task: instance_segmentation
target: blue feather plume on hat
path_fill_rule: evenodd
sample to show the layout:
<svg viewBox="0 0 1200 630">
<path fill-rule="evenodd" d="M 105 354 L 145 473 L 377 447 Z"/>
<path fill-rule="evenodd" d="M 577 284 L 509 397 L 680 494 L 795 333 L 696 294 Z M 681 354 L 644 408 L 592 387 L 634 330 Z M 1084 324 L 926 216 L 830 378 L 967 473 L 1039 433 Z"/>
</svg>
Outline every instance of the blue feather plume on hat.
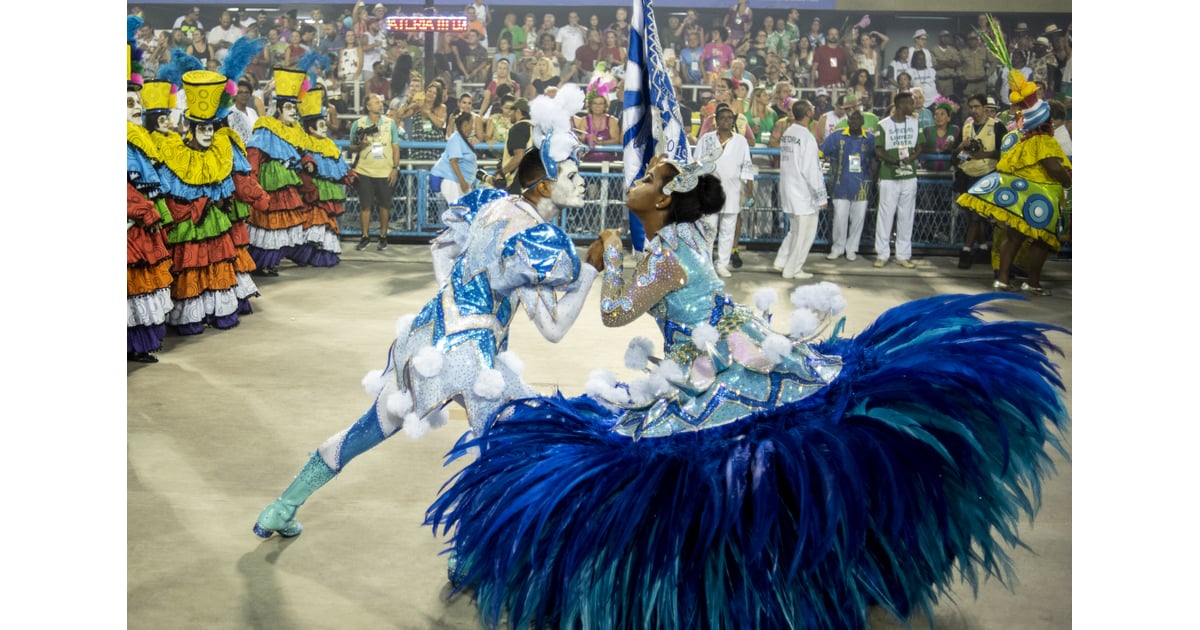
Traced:
<svg viewBox="0 0 1200 630">
<path fill-rule="evenodd" d="M 262 37 L 251 39 L 244 36 L 233 43 L 229 49 L 219 72 L 230 80 L 236 81 L 241 78 L 250 63 L 266 46 L 266 40 Z"/>
<path fill-rule="evenodd" d="M 168 81 L 178 88 L 182 86 L 182 76 L 189 71 L 205 69 L 204 63 L 195 57 L 187 54 L 183 48 L 176 48 L 171 51 L 171 61 L 160 66 L 157 73 L 157 78 Z"/>
<path fill-rule="evenodd" d="M 309 79 L 309 84 L 314 87 L 318 84 L 316 75 L 312 70 L 319 65 L 323 71 L 328 69 L 330 64 L 328 56 L 317 51 L 310 51 L 302 56 L 297 64 L 297 69 L 307 74 Z"/>
</svg>

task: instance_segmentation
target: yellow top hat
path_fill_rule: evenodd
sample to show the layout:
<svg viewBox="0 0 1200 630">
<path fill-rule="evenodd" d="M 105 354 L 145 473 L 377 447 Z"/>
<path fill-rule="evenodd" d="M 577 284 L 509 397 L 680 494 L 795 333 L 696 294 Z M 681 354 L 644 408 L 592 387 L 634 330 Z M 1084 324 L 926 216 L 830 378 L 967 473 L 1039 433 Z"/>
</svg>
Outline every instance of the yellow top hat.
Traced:
<svg viewBox="0 0 1200 630">
<path fill-rule="evenodd" d="M 168 80 L 154 79 L 145 82 L 141 91 L 143 107 L 146 111 L 172 109 L 176 107 L 176 96 L 173 90 L 174 86 Z"/>
<path fill-rule="evenodd" d="M 298 101 L 304 88 L 304 83 L 307 77 L 306 73 L 295 69 L 276 67 L 274 70 L 275 92 L 277 98 L 290 99 L 294 101 Z"/>
<path fill-rule="evenodd" d="M 199 122 L 208 122 L 215 119 L 218 111 L 222 105 L 222 98 L 227 95 L 226 86 L 228 81 L 225 76 L 215 72 L 204 70 L 194 70 L 186 73 L 182 76 L 187 108 L 184 115 L 191 120 Z M 231 100 L 230 96 L 225 100 Z"/>
<path fill-rule="evenodd" d="M 323 86 L 318 85 L 305 92 L 302 96 L 298 106 L 298 113 L 301 118 L 317 117 L 324 115 L 323 102 L 325 91 Z"/>
</svg>

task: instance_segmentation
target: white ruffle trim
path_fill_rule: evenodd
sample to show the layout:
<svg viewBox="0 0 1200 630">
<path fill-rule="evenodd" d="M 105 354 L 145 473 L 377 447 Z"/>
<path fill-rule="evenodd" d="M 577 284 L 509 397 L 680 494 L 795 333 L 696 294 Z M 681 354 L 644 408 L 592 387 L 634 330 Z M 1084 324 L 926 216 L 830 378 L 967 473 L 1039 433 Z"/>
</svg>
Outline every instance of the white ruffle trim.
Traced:
<svg viewBox="0 0 1200 630">
<path fill-rule="evenodd" d="M 233 289 L 237 298 L 242 299 L 254 296 L 259 294 L 257 287 L 250 275 L 244 272 L 236 272 L 237 285 Z"/>
<path fill-rule="evenodd" d="M 339 236 L 331 231 L 325 224 L 308 228 L 303 234 L 303 238 L 306 243 L 316 243 L 319 249 L 339 254 L 342 252 Z"/>
<path fill-rule="evenodd" d="M 277 230 L 268 230 L 252 225 L 248 225 L 249 241 L 251 245 L 264 250 L 277 250 L 304 243 L 304 228 L 299 225 Z"/>
<path fill-rule="evenodd" d="M 210 313 L 219 317 L 229 315 L 237 311 L 238 303 L 236 295 L 232 289 L 220 291 L 206 291 L 198 297 L 176 302 L 168 318 L 168 323 L 173 326 L 177 326 L 201 322 Z"/>
<path fill-rule="evenodd" d="M 170 292 L 168 288 L 162 288 L 147 294 L 128 297 L 127 302 L 127 327 L 142 326 L 152 326 L 161 324 L 165 322 L 168 314 L 173 308 L 173 303 L 170 297 Z"/>
</svg>

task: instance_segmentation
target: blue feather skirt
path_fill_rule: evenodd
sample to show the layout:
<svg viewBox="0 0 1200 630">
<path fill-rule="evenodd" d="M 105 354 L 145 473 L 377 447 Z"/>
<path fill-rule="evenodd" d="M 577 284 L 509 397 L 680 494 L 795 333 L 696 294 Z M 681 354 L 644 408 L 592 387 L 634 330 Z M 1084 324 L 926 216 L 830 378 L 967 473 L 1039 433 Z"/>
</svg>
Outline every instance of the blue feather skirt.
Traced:
<svg viewBox="0 0 1200 630">
<path fill-rule="evenodd" d="M 1053 472 L 1050 450 L 1066 454 L 1060 440 L 1069 420 L 1049 332 L 1067 330 L 1039 323 L 983 320 L 996 294 L 921 299 L 889 310 L 856 338 L 833 338 L 818 345 L 822 353 L 843 356 L 844 369 L 825 390 L 797 402 L 709 430 L 634 440 L 610 430 L 618 416 L 588 397 L 549 397 L 515 401 L 481 437 L 464 436 L 447 457 L 478 456 L 449 481 L 427 513 L 427 524 L 449 537 L 455 589 L 474 593 L 483 626 L 495 627 L 505 621 L 515 628 L 863 628 L 870 606 L 881 606 L 900 619 L 931 608 L 958 579 L 975 587 L 987 575 L 1012 584 L 1009 549 L 1021 545 L 1016 528 L 1022 513 L 1032 518 L 1039 508 L 1041 479 Z"/>
</svg>

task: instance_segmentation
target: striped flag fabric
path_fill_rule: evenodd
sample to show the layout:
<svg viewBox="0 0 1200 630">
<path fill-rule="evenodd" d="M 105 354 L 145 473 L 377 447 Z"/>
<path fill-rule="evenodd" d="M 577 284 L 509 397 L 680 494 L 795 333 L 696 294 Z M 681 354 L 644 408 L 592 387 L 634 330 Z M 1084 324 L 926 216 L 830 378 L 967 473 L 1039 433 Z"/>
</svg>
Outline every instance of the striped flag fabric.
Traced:
<svg viewBox="0 0 1200 630">
<path fill-rule="evenodd" d="M 677 97 L 668 76 L 664 62 L 651 0 L 632 0 L 628 54 L 624 77 L 623 110 L 622 114 L 624 179 L 626 188 L 644 175 L 646 165 L 657 154 L 664 153 L 681 162 L 686 162 L 688 157 L 687 135 L 680 115 Z M 630 212 L 630 234 L 635 250 L 642 251 L 645 237 L 640 221 Z"/>
</svg>

